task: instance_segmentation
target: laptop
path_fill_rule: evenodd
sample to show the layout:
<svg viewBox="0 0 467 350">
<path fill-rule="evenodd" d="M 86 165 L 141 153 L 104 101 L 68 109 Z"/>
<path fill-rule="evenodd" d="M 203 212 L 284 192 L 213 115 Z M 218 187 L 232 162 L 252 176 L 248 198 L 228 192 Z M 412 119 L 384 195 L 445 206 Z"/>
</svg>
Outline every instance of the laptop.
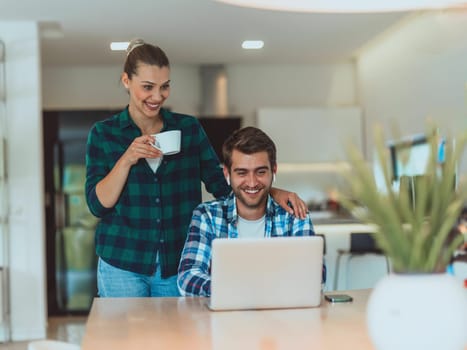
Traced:
<svg viewBox="0 0 467 350">
<path fill-rule="evenodd" d="M 220 238 L 212 241 L 211 278 L 211 295 L 208 307 L 212 310 L 278 309 L 283 308 L 292 308 L 315 307 L 320 305 L 321 301 L 322 268 L 323 260 L 323 238 L 318 236 L 305 236 L 301 237 L 244 238 L 236 239 Z"/>
</svg>

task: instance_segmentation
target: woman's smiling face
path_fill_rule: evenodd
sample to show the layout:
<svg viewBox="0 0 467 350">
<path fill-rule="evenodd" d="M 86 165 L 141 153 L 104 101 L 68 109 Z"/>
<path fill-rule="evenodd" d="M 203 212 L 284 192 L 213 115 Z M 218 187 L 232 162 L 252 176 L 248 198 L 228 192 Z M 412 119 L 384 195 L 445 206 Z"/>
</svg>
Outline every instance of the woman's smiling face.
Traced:
<svg viewBox="0 0 467 350">
<path fill-rule="evenodd" d="M 138 119 L 143 118 L 153 118 L 157 117 L 163 104 L 170 94 L 170 71 L 169 67 L 159 67 L 155 65 L 139 64 L 136 72 L 130 80 L 125 72 L 122 77 L 122 83 L 128 90 L 130 97 L 129 107 L 131 116 Z"/>
</svg>

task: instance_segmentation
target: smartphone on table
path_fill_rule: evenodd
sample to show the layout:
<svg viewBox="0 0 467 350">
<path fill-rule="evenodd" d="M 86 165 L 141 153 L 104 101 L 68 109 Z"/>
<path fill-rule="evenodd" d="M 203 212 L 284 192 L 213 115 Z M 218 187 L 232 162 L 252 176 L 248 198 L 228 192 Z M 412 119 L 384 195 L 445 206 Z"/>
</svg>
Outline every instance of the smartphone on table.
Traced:
<svg viewBox="0 0 467 350">
<path fill-rule="evenodd" d="M 345 302 L 349 302 L 353 301 L 353 298 L 350 296 L 346 294 L 325 294 L 325 300 L 326 300 L 333 303 Z"/>
</svg>

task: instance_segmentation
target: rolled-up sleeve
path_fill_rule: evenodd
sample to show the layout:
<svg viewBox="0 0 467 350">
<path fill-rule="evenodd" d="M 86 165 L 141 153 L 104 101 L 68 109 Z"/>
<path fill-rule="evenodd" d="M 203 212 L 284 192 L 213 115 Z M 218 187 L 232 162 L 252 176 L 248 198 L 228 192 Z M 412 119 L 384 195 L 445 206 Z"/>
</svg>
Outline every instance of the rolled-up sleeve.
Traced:
<svg viewBox="0 0 467 350">
<path fill-rule="evenodd" d="M 95 125 L 89 132 L 86 149 L 86 176 L 85 191 L 87 204 L 91 213 L 100 218 L 113 209 L 111 208 L 107 208 L 102 205 L 97 196 L 96 191 L 96 187 L 98 182 L 105 177 L 110 170 L 108 167 L 108 163 L 105 153 L 102 148 L 104 141 L 100 138 L 97 126 Z"/>
</svg>

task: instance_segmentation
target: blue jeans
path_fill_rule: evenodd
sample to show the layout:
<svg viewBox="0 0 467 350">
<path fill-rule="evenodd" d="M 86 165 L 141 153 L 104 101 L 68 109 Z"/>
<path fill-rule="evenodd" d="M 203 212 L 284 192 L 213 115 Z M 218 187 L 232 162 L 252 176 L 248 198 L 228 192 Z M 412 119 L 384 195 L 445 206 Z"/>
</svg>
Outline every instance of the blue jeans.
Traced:
<svg viewBox="0 0 467 350">
<path fill-rule="evenodd" d="M 97 273 L 98 295 L 101 297 L 176 297 L 180 296 L 177 285 L 177 275 L 162 280 L 159 266 L 156 263 L 156 272 L 150 276 L 136 273 L 117 268 L 107 263 L 100 258 L 98 260 Z"/>
</svg>

